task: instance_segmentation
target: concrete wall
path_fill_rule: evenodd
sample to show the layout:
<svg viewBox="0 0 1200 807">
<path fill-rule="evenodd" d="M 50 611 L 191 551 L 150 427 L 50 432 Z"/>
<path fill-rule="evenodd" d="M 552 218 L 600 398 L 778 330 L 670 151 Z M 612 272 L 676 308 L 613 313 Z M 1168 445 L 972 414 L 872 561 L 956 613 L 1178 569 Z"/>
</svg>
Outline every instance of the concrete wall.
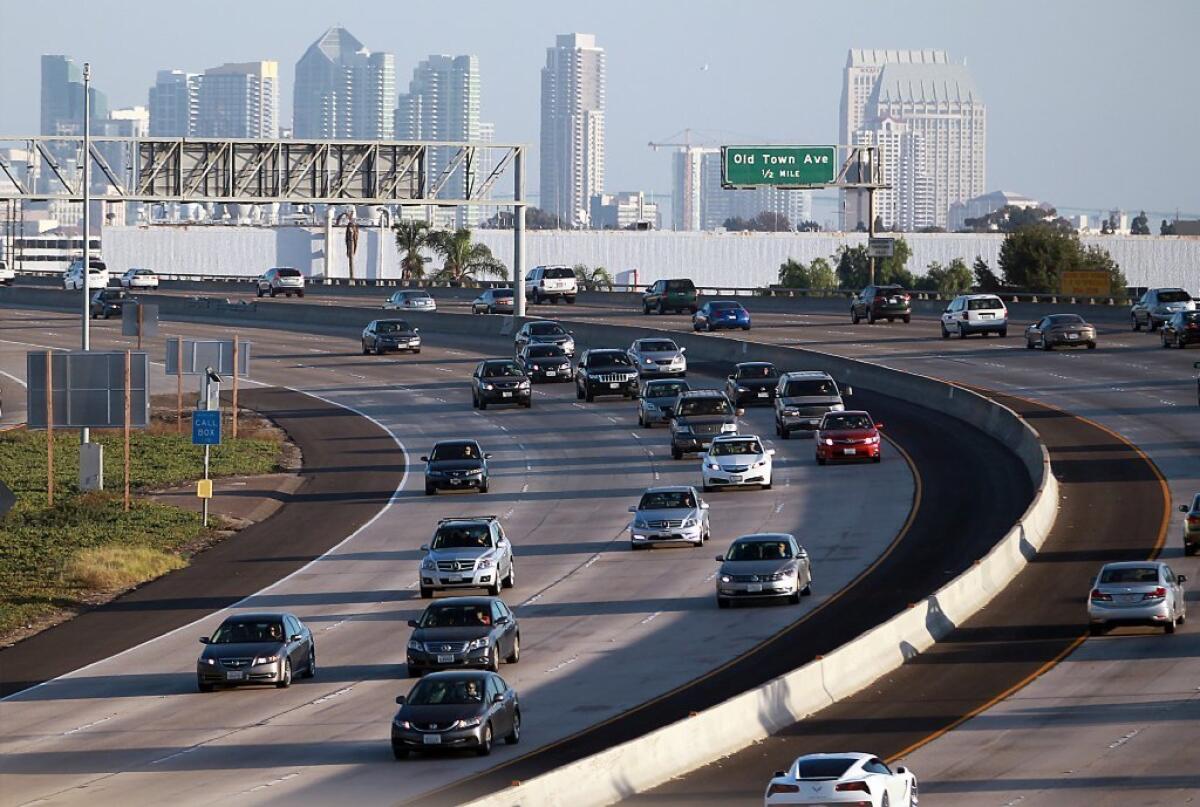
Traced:
<svg viewBox="0 0 1200 807">
<path fill-rule="evenodd" d="M 627 270 L 638 269 L 638 283 L 648 283 L 661 277 L 691 277 L 697 284 L 736 287 L 761 287 L 776 282 L 779 265 L 790 257 L 806 262 L 831 255 L 843 244 L 863 244 L 865 234 L 787 233 L 728 234 L 657 231 L 641 232 L 529 231 L 526 236 L 527 266 L 549 263 L 603 265 L 624 281 Z M 309 275 L 326 275 L 322 229 L 193 226 L 189 227 L 106 227 L 102 251 L 111 266 L 122 271 L 130 266 L 143 266 L 165 272 L 212 275 L 254 275 L 273 265 L 293 265 Z M 1147 236 L 1089 236 L 1082 242 L 1104 246 L 1121 266 L 1132 286 L 1178 285 L 1200 295 L 1200 238 Z M 920 275 L 933 260 L 945 264 L 957 256 L 970 263 L 980 255 L 995 269 L 1003 236 L 987 234 L 905 234 L 913 252 L 909 268 Z M 366 227 L 361 230 L 355 276 L 362 278 L 399 278 L 398 255 L 389 233 Z M 511 231 L 477 230 L 474 236 L 511 267 L 513 238 Z M 348 276 L 341 229 L 334 230 L 329 277 Z"/>
</svg>

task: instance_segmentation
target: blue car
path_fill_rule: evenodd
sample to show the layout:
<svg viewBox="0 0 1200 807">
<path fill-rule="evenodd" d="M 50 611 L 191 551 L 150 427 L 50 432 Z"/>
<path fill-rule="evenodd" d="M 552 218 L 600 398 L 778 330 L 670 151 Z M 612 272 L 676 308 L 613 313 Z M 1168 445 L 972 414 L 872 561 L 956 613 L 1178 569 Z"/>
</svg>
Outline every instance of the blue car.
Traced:
<svg viewBox="0 0 1200 807">
<path fill-rule="evenodd" d="M 735 301 L 712 301 L 704 304 L 693 314 L 692 321 L 694 331 L 712 331 L 720 328 L 750 330 L 751 326 L 751 320 L 749 312 L 739 303 Z"/>
</svg>

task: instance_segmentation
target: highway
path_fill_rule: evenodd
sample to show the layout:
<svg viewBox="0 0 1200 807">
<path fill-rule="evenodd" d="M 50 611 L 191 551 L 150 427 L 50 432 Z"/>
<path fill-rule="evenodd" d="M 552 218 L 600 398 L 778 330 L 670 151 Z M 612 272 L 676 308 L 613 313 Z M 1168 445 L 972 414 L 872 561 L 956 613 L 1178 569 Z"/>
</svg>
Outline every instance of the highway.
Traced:
<svg viewBox="0 0 1200 807">
<path fill-rule="evenodd" d="M 470 435 L 496 454 L 492 492 L 484 496 L 422 496 L 411 474 L 384 513 L 327 556 L 241 606 L 290 608 L 314 627 L 321 658 L 320 676 L 285 691 L 248 689 L 203 696 L 193 690 L 197 637 L 211 632 L 220 614 L 0 703 L 0 788 L 8 802 L 154 801 L 190 802 L 230 796 L 253 802 L 300 795 L 311 804 L 345 797 L 368 802 L 411 797 L 620 713 L 748 650 L 822 604 L 886 550 L 909 517 L 914 498 L 914 479 L 898 451 L 873 468 L 816 469 L 803 443 L 780 443 L 775 489 L 711 495 L 714 541 L 708 549 L 628 553 L 625 542 L 626 508 L 647 485 L 695 481 L 694 461 L 672 463 L 662 431 L 639 431 L 631 404 L 617 401 L 578 404 L 569 385 L 539 387 L 533 410 L 471 411 L 466 376 L 478 355 L 467 344 L 430 344 L 420 356 L 362 357 L 355 341 L 341 336 L 244 329 L 242 335 L 254 341 L 255 381 L 298 388 L 368 413 L 392 433 L 408 456 L 422 453 L 438 438 Z M 517 749 L 499 748 L 493 758 L 392 762 L 386 739 L 394 695 L 407 691 L 404 666 L 405 622 L 420 612 L 414 584 L 418 551 L 440 516 L 487 511 L 500 514 L 515 545 L 520 580 L 510 596 L 523 626 L 523 660 L 501 671 L 522 692 L 526 713 L 523 743 Z M 768 528 L 798 533 L 814 558 L 817 594 L 802 606 L 717 611 L 712 600 L 713 555 L 739 534 Z M 74 319 L 68 315 L 5 309 L 0 370 L 19 376 L 30 345 L 75 346 Z M 870 473 L 877 492 L 870 510 L 826 506 L 861 470 Z M 115 323 L 94 323 L 94 347 L 128 346 Z M 193 336 L 228 335 L 228 328 L 171 323 L 163 332 Z M 771 434 L 768 410 L 750 410 L 742 428 Z M 162 353 L 161 339 L 150 341 L 151 358 Z"/>
</svg>

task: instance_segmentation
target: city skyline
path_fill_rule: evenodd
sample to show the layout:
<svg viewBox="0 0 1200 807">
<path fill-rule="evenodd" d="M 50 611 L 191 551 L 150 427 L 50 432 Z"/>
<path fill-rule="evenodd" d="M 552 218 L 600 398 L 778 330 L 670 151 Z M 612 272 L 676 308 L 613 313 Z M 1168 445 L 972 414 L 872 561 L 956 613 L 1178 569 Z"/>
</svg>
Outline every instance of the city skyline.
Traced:
<svg viewBox="0 0 1200 807">
<path fill-rule="evenodd" d="M 351 30 L 370 31 L 371 47 L 396 54 L 398 72 L 405 73 L 429 53 L 474 53 L 489 81 L 482 116 L 495 122 L 499 140 L 538 143 L 539 71 L 547 41 L 562 31 L 592 31 L 608 50 L 610 60 L 606 186 L 670 193 L 671 156 L 646 149 L 645 143 L 688 127 L 735 137 L 822 143 L 837 140 L 840 75 L 847 49 L 861 47 L 940 47 L 966 59 L 989 107 L 987 191 L 1003 189 L 1050 201 L 1063 208 L 1193 209 L 1200 168 L 1186 161 L 1168 176 L 1146 170 L 1150 158 L 1109 158 L 1128 143 L 1155 150 L 1183 150 L 1191 112 L 1176 100 L 1186 97 L 1185 34 L 1200 24 L 1200 9 L 1186 1 L 1161 4 L 1156 15 L 1129 15 L 1120 3 L 1104 2 L 1081 8 L 1018 1 L 1001 11 L 961 9 L 947 2 L 917 2 L 900 9 L 875 3 L 855 26 L 840 25 L 833 10 L 750 3 L 743 11 L 748 22 L 770 9 L 773 25 L 785 30 L 803 19 L 827 31 L 798 52 L 774 48 L 729 48 L 728 44 L 752 44 L 761 29 L 749 24 L 731 29 L 721 23 L 719 4 L 693 3 L 685 22 L 669 6 L 637 13 L 638 25 L 627 24 L 636 4 L 621 2 L 585 12 L 537 2 L 521 18 L 475 15 L 447 28 L 436 4 L 419 1 L 404 10 L 373 9 L 332 20 L 315 6 L 288 4 L 293 14 L 279 16 L 280 3 L 247 7 L 218 2 L 215 10 L 236 10 L 243 24 L 230 28 L 218 13 L 189 25 L 187 38 L 145 37 L 137 49 L 122 44 L 120 15 L 68 0 L 61 7 L 80 23 L 65 31 L 40 25 L 32 8 L 8 7 L 0 31 L 0 67 L 5 75 L 29 77 L 0 85 L 0 132 L 22 134 L 39 129 L 38 87 L 30 72 L 42 53 L 62 53 L 92 64 L 96 86 L 103 87 L 114 107 L 142 105 L 158 70 L 265 58 L 293 65 L 324 24 L 339 22 Z M 291 70 L 283 69 L 280 122 L 291 121 Z M 1038 60 L 1016 56 L 1010 42 L 1022 41 L 1022 52 L 1038 51 Z M 1056 34 L 1064 28 L 1085 32 L 1065 43 Z M 1036 15 L 1041 25 L 1023 25 L 1025 15 Z M 1119 30 L 1104 20 L 1126 16 Z M 530 191 L 536 189 L 537 165 L 532 165 Z M 1033 140 L 1028 121 L 1039 123 Z"/>
</svg>

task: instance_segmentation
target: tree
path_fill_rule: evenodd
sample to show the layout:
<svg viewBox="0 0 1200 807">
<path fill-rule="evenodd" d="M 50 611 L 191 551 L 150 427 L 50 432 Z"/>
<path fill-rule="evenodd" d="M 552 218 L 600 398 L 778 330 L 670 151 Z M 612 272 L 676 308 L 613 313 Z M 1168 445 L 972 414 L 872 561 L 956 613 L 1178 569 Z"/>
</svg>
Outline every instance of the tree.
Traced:
<svg viewBox="0 0 1200 807">
<path fill-rule="evenodd" d="M 1044 225 L 1033 225 L 1007 235 L 999 253 L 999 265 L 1002 271 L 1005 285 L 1032 292 L 1050 293 L 1059 291 L 1061 274 L 1066 271 L 1091 270 L 1108 272 L 1110 279 L 1110 293 L 1123 293 L 1126 283 L 1124 276 L 1107 251 L 1098 247 L 1084 248 L 1075 233 L 1065 233 Z"/>
<path fill-rule="evenodd" d="M 975 287 L 982 292 L 995 293 L 1002 290 L 1002 284 L 1000 280 L 990 269 L 989 265 L 981 256 L 977 256 L 973 265 L 973 272 L 975 280 Z"/>
<path fill-rule="evenodd" d="M 525 224 L 527 229 L 541 230 L 544 229 L 564 229 L 564 223 L 560 217 L 536 207 L 531 206 L 526 208 L 526 219 Z"/>
<path fill-rule="evenodd" d="M 589 267 L 585 264 L 579 263 L 574 266 L 573 270 L 580 285 L 588 291 L 603 289 L 611 291 L 613 284 L 613 278 L 606 268 L 602 266 Z"/>
<path fill-rule="evenodd" d="M 918 228 L 917 232 L 922 234 L 931 233 L 945 233 L 946 231 L 944 227 L 933 225 Z"/>
<path fill-rule="evenodd" d="M 865 287 L 870 282 L 869 261 L 866 245 L 852 246 L 842 246 L 834 257 L 837 261 L 836 273 L 841 288 L 859 289 Z M 911 255 L 911 250 L 904 238 L 895 239 L 893 258 L 876 259 L 875 284 L 895 284 L 912 289 L 915 285 L 914 276 L 905 268 Z"/>
<path fill-rule="evenodd" d="M 816 258 L 808 266 L 790 257 L 786 262 L 780 265 L 779 274 L 779 284 L 786 288 L 821 290 L 833 290 L 838 288 L 838 280 L 833 268 L 825 258 Z"/>
<path fill-rule="evenodd" d="M 877 214 L 874 221 L 874 229 L 876 233 L 881 232 L 885 230 L 884 223 L 881 215 Z"/>
<path fill-rule="evenodd" d="M 1136 235 L 1150 235 L 1151 233 L 1146 212 L 1142 210 L 1133 220 L 1131 224 L 1131 234 Z"/>
<path fill-rule="evenodd" d="M 1053 207 L 1006 205 L 1000 209 L 976 218 L 968 218 L 964 220 L 965 229 L 970 232 L 996 232 L 1009 233 L 1031 225 L 1042 224 L 1064 232 L 1073 232 L 1074 228 L 1068 220 L 1059 216 Z"/>
<path fill-rule="evenodd" d="M 1160 226 L 1160 235 L 1166 236 L 1175 234 L 1174 224 L 1168 223 L 1166 219 L 1162 219 Z"/>
<path fill-rule="evenodd" d="M 795 228 L 797 232 L 821 232 L 821 227 L 819 223 L 813 220 L 807 220 L 797 223 Z"/>
<path fill-rule="evenodd" d="M 730 217 L 725 220 L 722 226 L 729 231 L 747 231 L 751 229 L 749 220 L 738 217 Z"/>
<path fill-rule="evenodd" d="M 928 266 L 926 275 L 918 281 L 918 287 L 925 290 L 935 291 L 944 296 L 952 296 L 969 291 L 972 286 L 973 277 L 971 271 L 961 258 L 953 258 L 948 266 L 943 267 L 939 262 L 933 262 Z"/>
<path fill-rule="evenodd" d="M 787 232 L 791 230 L 791 224 L 787 216 L 773 211 L 762 211 L 749 220 L 749 229 L 762 232 Z"/>
<path fill-rule="evenodd" d="M 430 247 L 430 238 L 429 223 L 422 221 L 399 221 L 393 228 L 396 245 L 401 254 L 401 279 L 405 281 L 422 280 L 425 276 L 425 266 L 429 259 L 422 253 L 422 249 Z"/>
<path fill-rule="evenodd" d="M 507 270 L 503 263 L 496 259 L 486 245 L 472 241 L 470 228 L 462 228 L 452 231 L 435 231 L 430 233 L 428 237 L 429 246 L 443 258 L 443 267 L 435 276 L 436 280 L 459 284 L 486 276 L 507 276 Z"/>
</svg>

